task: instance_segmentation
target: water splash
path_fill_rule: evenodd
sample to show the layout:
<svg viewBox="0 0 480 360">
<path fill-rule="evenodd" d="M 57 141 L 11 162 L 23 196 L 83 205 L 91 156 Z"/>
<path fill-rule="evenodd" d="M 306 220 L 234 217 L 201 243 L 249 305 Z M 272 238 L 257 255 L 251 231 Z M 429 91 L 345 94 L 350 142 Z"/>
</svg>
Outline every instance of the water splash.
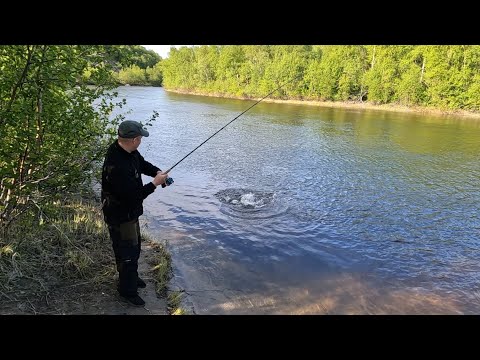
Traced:
<svg viewBox="0 0 480 360">
<path fill-rule="evenodd" d="M 222 202 L 222 203 L 232 205 L 249 209 L 253 209 L 260 208 L 272 203 L 274 197 L 274 193 L 270 192 L 264 192 L 255 190 L 247 189 L 227 189 L 219 191 L 215 194 L 216 198 Z"/>
<path fill-rule="evenodd" d="M 222 204 L 221 211 L 226 214 L 235 217 L 258 219 L 273 217 L 282 214 L 287 210 L 288 206 L 283 205 L 281 201 L 275 195 L 275 193 L 271 192 L 248 189 L 225 189 L 216 193 L 215 196 Z"/>
</svg>

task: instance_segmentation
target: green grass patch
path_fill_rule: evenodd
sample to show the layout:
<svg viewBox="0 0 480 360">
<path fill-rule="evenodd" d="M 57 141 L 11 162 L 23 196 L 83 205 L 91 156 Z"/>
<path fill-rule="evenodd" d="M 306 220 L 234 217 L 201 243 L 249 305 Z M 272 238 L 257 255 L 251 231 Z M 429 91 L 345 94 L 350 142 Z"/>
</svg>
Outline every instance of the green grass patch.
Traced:
<svg viewBox="0 0 480 360">
<path fill-rule="evenodd" d="M 151 245 L 152 249 L 152 256 L 146 260 L 151 267 L 150 269 L 153 275 L 153 279 L 155 283 L 156 292 L 159 296 L 163 297 L 167 296 L 168 287 L 168 283 L 172 276 L 171 256 L 166 249 L 167 243 L 163 244 L 153 241 L 150 236 L 146 234 L 142 234 L 143 239 Z"/>
<path fill-rule="evenodd" d="M 167 306 L 169 311 L 171 315 L 188 315 L 189 313 L 181 306 L 182 298 L 185 292 L 181 291 L 170 291 L 167 298 Z"/>
</svg>

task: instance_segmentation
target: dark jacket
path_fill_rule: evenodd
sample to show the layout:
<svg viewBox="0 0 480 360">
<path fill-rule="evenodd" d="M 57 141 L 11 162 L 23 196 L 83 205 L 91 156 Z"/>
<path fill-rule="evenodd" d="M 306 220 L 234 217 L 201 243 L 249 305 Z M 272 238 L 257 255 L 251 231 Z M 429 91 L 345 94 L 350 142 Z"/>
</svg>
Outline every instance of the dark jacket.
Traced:
<svg viewBox="0 0 480 360">
<path fill-rule="evenodd" d="M 130 153 L 121 148 L 116 140 L 108 149 L 103 165 L 102 176 L 102 191 L 101 195 L 103 206 L 104 217 L 107 224 L 118 224 L 134 220 L 143 214 L 143 200 L 156 189 L 155 185 L 150 182 L 143 186 L 141 174 L 155 177 L 159 168 L 144 160 L 144 159 L 137 150 Z"/>
</svg>

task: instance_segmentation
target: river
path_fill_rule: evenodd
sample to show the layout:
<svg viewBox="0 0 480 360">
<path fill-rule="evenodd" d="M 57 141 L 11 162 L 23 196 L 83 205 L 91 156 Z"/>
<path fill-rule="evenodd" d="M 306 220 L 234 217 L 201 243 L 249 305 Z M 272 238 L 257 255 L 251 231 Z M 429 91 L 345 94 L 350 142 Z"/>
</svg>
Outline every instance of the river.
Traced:
<svg viewBox="0 0 480 360">
<path fill-rule="evenodd" d="M 458 117 L 270 103 L 261 102 L 211 139 L 172 170 L 174 184 L 164 189 L 159 188 L 144 201 L 143 227 L 160 241 L 167 241 L 173 259 L 174 275 L 171 288 L 184 290 L 184 305 L 195 314 L 480 314 L 479 217 L 480 191 L 480 121 Z M 254 102 L 171 93 L 160 87 L 118 87 L 119 96 L 127 99 L 126 118 L 145 122 L 156 110 L 159 114 L 139 150 L 147 160 L 166 170 Z"/>
</svg>

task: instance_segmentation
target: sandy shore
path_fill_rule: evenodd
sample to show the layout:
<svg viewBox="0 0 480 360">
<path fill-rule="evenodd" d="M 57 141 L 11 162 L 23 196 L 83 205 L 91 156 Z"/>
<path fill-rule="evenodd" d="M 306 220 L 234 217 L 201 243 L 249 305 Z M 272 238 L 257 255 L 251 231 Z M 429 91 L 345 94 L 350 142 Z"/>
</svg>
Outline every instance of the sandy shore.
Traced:
<svg viewBox="0 0 480 360">
<path fill-rule="evenodd" d="M 421 107 L 411 107 L 394 104 L 377 105 L 365 102 L 326 101 L 293 99 L 287 100 L 265 98 L 262 102 L 304 105 L 313 106 L 366 110 L 374 110 L 400 112 L 442 116 L 451 116 L 478 119 L 480 120 L 480 113 L 458 110 L 444 110 Z M 168 89 L 164 88 L 166 91 L 176 93 L 204 96 L 226 98 L 245 100 L 253 100 L 257 101 L 262 98 L 251 98 L 228 96 L 216 93 L 208 94 L 195 91 L 190 91 L 178 89 Z"/>
</svg>

